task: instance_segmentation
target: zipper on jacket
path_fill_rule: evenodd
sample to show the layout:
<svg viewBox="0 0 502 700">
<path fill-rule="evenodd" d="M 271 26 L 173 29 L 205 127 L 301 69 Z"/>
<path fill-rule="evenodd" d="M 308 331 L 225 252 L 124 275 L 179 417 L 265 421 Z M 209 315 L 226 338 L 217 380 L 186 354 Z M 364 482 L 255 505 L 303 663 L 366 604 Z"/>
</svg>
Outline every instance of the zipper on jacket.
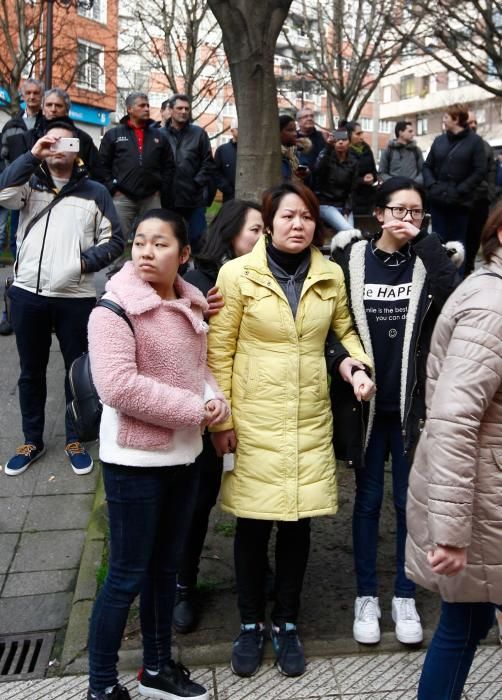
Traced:
<svg viewBox="0 0 502 700">
<path fill-rule="evenodd" d="M 37 296 L 42 290 L 40 288 L 41 266 L 45 244 L 49 220 L 51 212 L 49 211 L 47 215 L 46 222 L 42 244 L 39 261 L 36 288 L 36 292 Z"/>
<path fill-rule="evenodd" d="M 432 296 L 431 296 L 421 320 L 416 339 L 414 358 L 414 382 L 409 395 L 409 402 L 407 410 L 403 420 L 402 433 L 405 450 L 405 454 L 407 452 L 406 441 L 406 428 L 411 410 L 412 396 L 417 384 L 417 349 L 418 343 L 425 318 L 433 302 Z"/>
</svg>

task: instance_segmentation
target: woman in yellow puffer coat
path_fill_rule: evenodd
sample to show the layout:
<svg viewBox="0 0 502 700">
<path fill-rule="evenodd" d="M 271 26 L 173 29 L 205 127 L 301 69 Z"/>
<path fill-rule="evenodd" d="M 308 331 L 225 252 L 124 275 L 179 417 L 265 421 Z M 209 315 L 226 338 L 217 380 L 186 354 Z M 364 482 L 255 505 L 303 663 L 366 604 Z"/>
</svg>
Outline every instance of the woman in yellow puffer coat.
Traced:
<svg viewBox="0 0 502 700">
<path fill-rule="evenodd" d="M 300 594 L 309 551 L 311 517 L 336 513 L 337 507 L 335 460 L 332 445 L 332 424 L 325 356 L 325 339 L 331 327 L 350 355 L 338 367 L 359 398 L 369 399 L 375 387 L 363 368 L 371 365 L 351 324 L 342 270 L 324 257 L 316 247 L 322 234 L 318 203 L 312 192 L 300 184 L 286 183 L 263 194 L 263 219 L 269 234 L 260 239 L 251 253 L 222 266 L 217 282 L 226 306 L 210 321 L 208 363 L 232 408 L 232 419 L 219 426 L 212 439 L 219 454 L 235 453 L 234 469 L 223 474 L 221 508 L 237 516 L 235 560 L 241 632 L 232 649 L 232 670 L 240 676 L 252 676 L 260 666 L 264 644 L 265 588 L 268 543 L 273 523 L 277 521 L 275 601 L 271 633 L 280 671 L 286 675 L 300 675 L 305 669 L 303 650 L 296 631 Z"/>
</svg>

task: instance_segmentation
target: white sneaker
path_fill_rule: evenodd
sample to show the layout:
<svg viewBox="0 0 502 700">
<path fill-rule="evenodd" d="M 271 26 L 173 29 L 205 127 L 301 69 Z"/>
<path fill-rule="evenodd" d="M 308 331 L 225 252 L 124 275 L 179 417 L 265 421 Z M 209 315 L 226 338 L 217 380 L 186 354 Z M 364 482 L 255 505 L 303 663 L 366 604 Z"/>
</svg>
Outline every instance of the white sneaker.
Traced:
<svg viewBox="0 0 502 700">
<path fill-rule="evenodd" d="M 381 616 L 378 597 L 364 596 L 355 598 L 354 614 L 353 635 L 355 640 L 360 643 L 369 644 L 379 643 L 380 639 L 380 632 L 379 619 Z"/>
<path fill-rule="evenodd" d="M 399 641 L 404 644 L 417 644 L 423 641 L 423 631 L 419 616 L 416 609 L 414 598 L 405 598 L 393 597 L 392 602 L 392 617 L 396 625 L 395 630 L 396 636 Z"/>
</svg>

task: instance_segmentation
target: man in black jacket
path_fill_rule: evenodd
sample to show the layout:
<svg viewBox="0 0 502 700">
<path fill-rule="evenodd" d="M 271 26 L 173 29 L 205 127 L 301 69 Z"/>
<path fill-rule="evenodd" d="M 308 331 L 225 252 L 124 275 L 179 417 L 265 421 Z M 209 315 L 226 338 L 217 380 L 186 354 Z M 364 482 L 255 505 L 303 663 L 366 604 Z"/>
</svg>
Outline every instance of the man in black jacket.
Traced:
<svg viewBox="0 0 502 700">
<path fill-rule="evenodd" d="M 109 130 L 103 137 L 99 152 L 101 164 L 105 177 L 105 183 L 112 195 L 125 238 L 130 237 L 135 219 L 149 209 L 163 207 L 172 207 L 171 191 L 175 167 L 171 148 L 164 131 L 156 127 L 150 116 L 148 97 L 143 93 L 135 92 L 128 95 L 126 99 L 127 115 L 122 118 L 119 125 Z"/>
<path fill-rule="evenodd" d="M 221 145 L 216 149 L 214 158 L 216 173 L 216 180 L 217 188 L 223 193 L 223 202 L 234 199 L 235 195 L 235 186 L 238 136 L 238 124 L 237 119 L 233 119 L 230 130 L 232 137 L 230 141 Z"/>
<path fill-rule="evenodd" d="M 204 129 L 190 122 L 191 100 L 186 94 L 175 94 L 169 101 L 169 106 L 171 110 L 171 117 L 168 121 L 165 128 L 174 156 L 176 167 L 174 182 L 174 209 L 188 221 L 191 249 L 195 252 L 206 227 L 204 209 L 208 202 L 207 192 L 214 186 L 215 174 L 214 162 L 209 139 Z"/>
<path fill-rule="evenodd" d="M 300 164 L 308 167 L 311 172 L 313 172 L 319 155 L 326 146 L 326 140 L 322 132 L 315 128 L 314 113 L 311 108 L 305 107 L 298 111 L 296 117 L 298 124 L 297 136 L 301 146 L 302 139 L 308 139 L 311 144 L 310 149 L 303 150 L 298 147 L 298 157 Z"/>
<path fill-rule="evenodd" d="M 432 228 L 444 242 L 458 240 L 466 247 L 469 214 L 474 198 L 474 192 L 485 176 L 487 168 L 487 162 L 482 139 L 468 127 L 468 111 L 464 104 L 455 104 L 446 109 L 443 119 L 445 132 L 434 140 L 423 168 L 423 177 L 429 209 L 432 219 Z M 463 267 L 460 272 L 464 273 Z"/>
</svg>

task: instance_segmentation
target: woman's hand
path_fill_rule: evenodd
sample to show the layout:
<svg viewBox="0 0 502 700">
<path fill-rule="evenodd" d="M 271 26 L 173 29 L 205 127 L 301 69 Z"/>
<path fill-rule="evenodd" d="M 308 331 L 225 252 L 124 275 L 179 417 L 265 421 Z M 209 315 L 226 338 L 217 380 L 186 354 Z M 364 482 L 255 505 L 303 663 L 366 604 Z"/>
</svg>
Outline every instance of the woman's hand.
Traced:
<svg viewBox="0 0 502 700">
<path fill-rule="evenodd" d="M 338 370 L 343 380 L 348 383 L 352 383 L 352 368 L 356 367 L 364 371 L 365 367 L 362 362 L 353 358 L 349 356 L 345 358 L 339 365 Z"/>
<path fill-rule="evenodd" d="M 410 240 L 416 237 L 421 230 L 411 222 L 403 220 L 393 219 L 393 220 L 382 225 L 382 230 L 388 230 L 395 235 L 400 237 L 404 240 Z"/>
<path fill-rule="evenodd" d="M 216 452 L 219 457 L 221 457 L 226 454 L 235 452 L 237 442 L 234 429 L 232 429 L 211 434 L 211 439 Z"/>
<path fill-rule="evenodd" d="M 376 387 L 374 383 L 364 370 L 357 370 L 352 377 L 352 384 L 355 396 L 358 401 L 365 400 L 363 401 L 368 401 L 375 395 Z"/>
<path fill-rule="evenodd" d="M 209 289 L 206 297 L 209 307 L 205 314 L 205 319 L 208 320 L 212 316 L 216 315 L 224 305 L 224 300 L 217 287 L 216 286 Z"/>
<path fill-rule="evenodd" d="M 209 426 L 218 424 L 223 422 L 230 416 L 230 411 L 226 402 L 220 399 L 212 399 L 205 403 L 205 411 L 204 424 Z"/>
<path fill-rule="evenodd" d="M 368 173 L 363 176 L 363 182 L 366 184 L 371 184 L 373 183 L 375 179 L 373 175 L 374 174 Z"/>
<path fill-rule="evenodd" d="M 441 545 L 437 545 L 433 551 L 429 551 L 427 555 L 428 562 L 433 572 L 434 573 L 451 577 L 456 575 L 462 571 L 466 566 L 467 562 L 466 549 Z"/>
</svg>

